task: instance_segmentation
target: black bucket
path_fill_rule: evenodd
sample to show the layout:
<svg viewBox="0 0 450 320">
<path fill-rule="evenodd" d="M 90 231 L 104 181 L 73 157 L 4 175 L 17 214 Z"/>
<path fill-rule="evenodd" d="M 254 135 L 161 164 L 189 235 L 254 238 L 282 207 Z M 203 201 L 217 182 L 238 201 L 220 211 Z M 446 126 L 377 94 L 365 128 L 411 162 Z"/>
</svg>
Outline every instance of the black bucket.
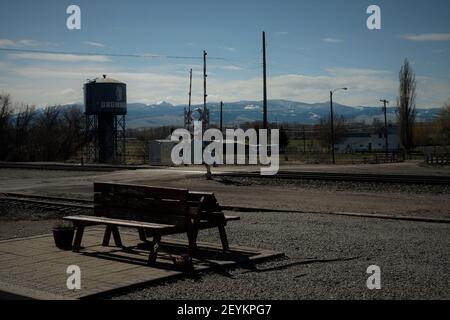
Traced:
<svg viewBox="0 0 450 320">
<path fill-rule="evenodd" d="M 57 248 L 64 250 L 72 250 L 72 243 L 74 235 L 74 228 L 67 228 L 63 229 L 53 229 L 53 235 L 55 244 Z"/>
</svg>

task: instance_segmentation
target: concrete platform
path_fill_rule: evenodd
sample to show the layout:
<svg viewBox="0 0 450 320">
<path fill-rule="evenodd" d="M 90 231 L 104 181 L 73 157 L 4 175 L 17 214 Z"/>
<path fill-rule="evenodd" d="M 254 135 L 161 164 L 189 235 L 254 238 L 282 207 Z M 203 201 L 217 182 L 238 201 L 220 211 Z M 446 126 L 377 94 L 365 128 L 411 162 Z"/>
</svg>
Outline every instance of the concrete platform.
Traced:
<svg viewBox="0 0 450 320">
<path fill-rule="evenodd" d="M 100 245 L 103 235 L 103 230 L 98 228 L 91 228 L 86 230 L 83 239 L 84 249 L 77 253 L 61 250 L 55 247 L 52 234 L 25 238 L 0 241 L 0 299 L 77 299 L 98 297 L 106 293 L 130 287 L 153 283 L 175 277 L 182 277 L 186 274 L 172 263 L 172 257 L 187 251 L 187 241 L 168 237 L 164 237 L 156 265 L 152 267 L 146 265 L 148 251 L 138 249 L 136 245 L 139 241 L 137 234 L 130 231 L 121 231 L 123 243 L 128 247 L 124 249 L 113 247 L 104 247 Z M 198 258 L 194 259 L 194 267 L 196 272 L 205 271 L 214 268 L 232 266 L 241 263 L 252 263 L 265 259 L 279 257 L 284 254 L 278 252 L 238 246 L 231 246 L 229 253 L 224 253 L 219 244 L 199 242 L 199 253 Z M 69 290 L 65 284 L 69 276 L 66 271 L 69 265 L 78 265 L 81 270 L 81 290 Z"/>
</svg>

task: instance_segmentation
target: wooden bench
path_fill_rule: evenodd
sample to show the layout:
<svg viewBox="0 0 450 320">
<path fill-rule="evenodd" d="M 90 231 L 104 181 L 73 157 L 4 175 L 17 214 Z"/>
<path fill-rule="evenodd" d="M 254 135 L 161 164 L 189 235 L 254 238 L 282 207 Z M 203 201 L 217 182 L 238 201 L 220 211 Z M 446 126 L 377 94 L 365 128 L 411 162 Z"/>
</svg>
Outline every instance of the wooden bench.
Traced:
<svg viewBox="0 0 450 320">
<path fill-rule="evenodd" d="M 228 221 L 239 220 L 239 217 L 224 215 L 213 193 L 195 192 L 190 192 L 186 189 L 180 189 L 133 185 L 106 183 L 94 183 L 94 216 L 85 215 L 64 217 L 63 219 L 71 221 L 76 229 L 76 233 L 73 245 L 73 251 L 79 251 L 81 246 L 83 234 L 85 227 L 95 225 L 106 225 L 102 246 L 108 246 L 112 235 L 116 246 L 123 247 L 118 227 L 125 227 L 137 229 L 140 238 L 150 250 L 148 264 L 155 263 L 159 246 L 162 236 L 182 233 L 186 233 L 188 238 L 188 252 L 190 256 L 195 255 L 197 244 L 197 237 L 199 230 L 210 228 L 218 228 L 222 244 L 223 250 L 229 250 L 225 227 Z M 151 237 L 152 241 L 147 240 Z"/>
</svg>

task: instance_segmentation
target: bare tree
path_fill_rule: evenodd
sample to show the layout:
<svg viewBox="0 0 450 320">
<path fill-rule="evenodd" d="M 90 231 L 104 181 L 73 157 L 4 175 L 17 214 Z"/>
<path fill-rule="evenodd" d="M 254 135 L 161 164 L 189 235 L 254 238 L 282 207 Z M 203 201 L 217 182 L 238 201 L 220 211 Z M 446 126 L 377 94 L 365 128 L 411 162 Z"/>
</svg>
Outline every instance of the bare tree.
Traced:
<svg viewBox="0 0 450 320">
<path fill-rule="evenodd" d="M 399 96 L 397 99 L 397 114 L 400 131 L 400 140 L 403 147 L 406 151 L 410 151 L 414 146 L 414 129 L 416 113 L 416 84 L 415 75 L 407 59 L 406 58 L 399 73 L 399 79 L 400 83 L 399 88 Z"/>
<path fill-rule="evenodd" d="M 330 115 L 325 119 L 321 119 L 318 128 L 318 137 L 323 147 L 331 148 L 331 119 Z M 344 117 L 334 114 L 334 121 L 333 119 L 334 127 L 334 134 L 335 144 L 339 143 L 345 136 L 347 131 Z"/>
<path fill-rule="evenodd" d="M 85 136 L 83 128 L 83 114 L 79 107 L 74 106 L 64 110 L 62 116 L 62 124 L 63 130 L 60 156 L 62 160 L 66 160 L 77 155 L 78 151 L 84 146 L 85 142 Z"/>
<path fill-rule="evenodd" d="M 17 107 L 17 113 L 15 114 L 14 129 L 14 145 L 13 160 L 18 161 L 25 161 L 34 160 L 32 156 L 34 152 L 33 148 L 32 137 L 31 131 L 33 126 L 33 122 L 35 117 L 35 107 L 27 104 L 22 104 Z"/>
<path fill-rule="evenodd" d="M 63 132 L 60 118 L 61 110 L 60 106 L 51 106 L 43 109 L 36 121 L 36 125 L 34 129 L 35 133 L 34 134 L 35 142 L 34 144 L 37 149 L 38 158 L 44 161 L 53 161 L 61 159 L 61 154 L 62 138 Z"/>
<path fill-rule="evenodd" d="M 9 152 L 11 139 L 11 124 L 10 122 L 12 117 L 13 111 L 12 109 L 10 96 L 7 94 L 0 94 L 0 160 L 5 160 Z"/>
</svg>

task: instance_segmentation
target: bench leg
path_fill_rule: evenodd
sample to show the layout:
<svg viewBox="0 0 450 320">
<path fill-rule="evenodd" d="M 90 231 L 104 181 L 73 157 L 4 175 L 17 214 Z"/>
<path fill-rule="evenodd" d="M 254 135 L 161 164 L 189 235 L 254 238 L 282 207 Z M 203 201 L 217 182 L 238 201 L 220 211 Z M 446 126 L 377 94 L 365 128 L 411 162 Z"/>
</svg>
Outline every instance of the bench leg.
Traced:
<svg viewBox="0 0 450 320">
<path fill-rule="evenodd" d="M 123 247 L 123 246 L 120 235 L 119 230 L 117 226 L 112 226 L 112 232 L 115 244 L 115 246 L 119 247 Z"/>
<path fill-rule="evenodd" d="M 147 240 L 147 236 L 145 230 L 145 229 L 140 228 L 138 229 L 139 235 L 139 237 L 141 241 L 146 242 Z"/>
<path fill-rule="evenodd" d="M 153 238 L 153 240 L 150 244 L 150 252 L 148 260 L 148 265 L 152 265 L 156 263 L 157 255 L 161 239 L 161 237 L 160 235 L 155 235 Z"/>
<path fill-rule="evenodd" d="M 196 253 L 197 249 L 197 244 L 196 244 L 198 232 L 198 230 L 192 230 L 187 232 L 188 239 L 189 243 L 188 252 L 189 256 L 193 257 Z"/>
<path fill-rule="evenodd" d="M 105 231 L 103 240 L 102 245 L 103 246 L 109 246 L 111 235 L 112 231 L 111 226 L 107 225 Z"/>
<path fill-rule="evenodd" d="M 72 251 L 74 252 L 78 252 L 80 250 L 81 246 L 82 239 L 85 227 L 82 225 L 80 225 L 76 227 L 76 232 L 75 239 L 73 245 Z"/>
<path fill-rule="evenodd" d="M 229 246 L 225 229 L 225 226 L 223 225 L 219 225 L 218 227 L 221 240 L 223 249 L 224 251 L 228 251 L 229 250 Z"/>
<path fill-rule="evenodd" d="M 115 226 L 107 225 L 105 231 L 104 237 L 103 239 L 102 246 L 109 246 L 111 235 L 112 234 L 114 239 L 115 245 L 115 246 L 120 247 L 122 247 L 123 246 L 118 228 L 119 227 Z"/>
</svg>

